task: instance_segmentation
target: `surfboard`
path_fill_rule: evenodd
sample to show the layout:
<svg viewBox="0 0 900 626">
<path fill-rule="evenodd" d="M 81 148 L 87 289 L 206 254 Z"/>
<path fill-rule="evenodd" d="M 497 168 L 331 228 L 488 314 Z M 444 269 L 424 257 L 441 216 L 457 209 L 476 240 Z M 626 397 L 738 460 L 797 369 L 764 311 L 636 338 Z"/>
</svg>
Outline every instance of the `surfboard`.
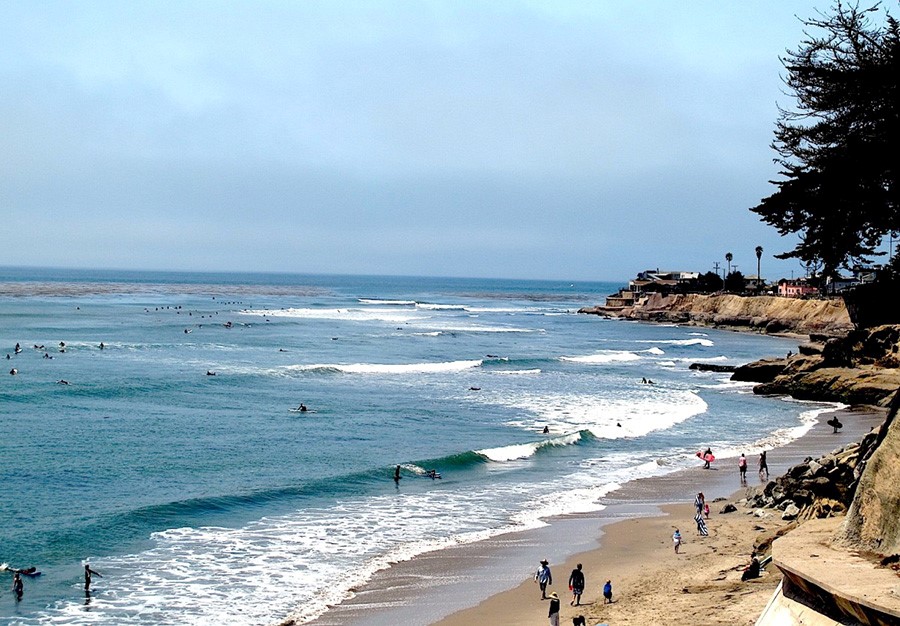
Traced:
<svg viewBox="0 0 900 626">
<path fill-rule="evenodd" d="M 308 409 L 305 411 L 301 410 L 298 408 L 292 408 L 287 410 L 289 410 L 289 412 L 296 413 L 315 413 L 318 411 Z"/>
<path fill-rule="evenodd" d="M 702 460 L 706 461 L 711 462 L 715 460 L 715 456 L 711 454 L 704 455 L 703 452 L 699 451 L 695 455 Z"/>
</svg>

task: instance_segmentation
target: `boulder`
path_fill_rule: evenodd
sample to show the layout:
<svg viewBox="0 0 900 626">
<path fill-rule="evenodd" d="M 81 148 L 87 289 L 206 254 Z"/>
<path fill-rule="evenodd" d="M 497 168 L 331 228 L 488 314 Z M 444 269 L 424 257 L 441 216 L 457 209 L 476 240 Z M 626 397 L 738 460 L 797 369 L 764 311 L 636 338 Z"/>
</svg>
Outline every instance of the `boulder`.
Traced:
<svg viewBox="0 0 900 626">
<path fill-rule="evenodd" d="M 786 359 L 767 359 L 737 367 L 730 380 L 744 382 L 755 382 L 762 383 L 771 382 L 785 371 L 786 363 Z"/>
<path fill-rule="evenodd" d="M 720 514 L 725 514 L 735 512 L 737 509 L 735 505 L 730 503 L 728 503 L 720 510 Z"/>
<path fill-rule="evenodd" d="M 789 504 L 784 510 L 781 517 L 784 520 L 793 520 L 797 518 L 801 510 L 794 504 Z"/>
</svg>

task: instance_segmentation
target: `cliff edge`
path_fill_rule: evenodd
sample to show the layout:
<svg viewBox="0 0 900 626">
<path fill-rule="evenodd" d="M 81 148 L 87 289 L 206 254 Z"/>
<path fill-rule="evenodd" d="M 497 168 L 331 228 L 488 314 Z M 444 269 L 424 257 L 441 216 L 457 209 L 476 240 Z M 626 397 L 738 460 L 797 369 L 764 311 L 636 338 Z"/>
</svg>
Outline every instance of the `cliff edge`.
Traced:
<svg viewBox="0 0 900 626">
<path fill-rule="evenodd" d="M 855 328 L 843 300 L 810 300 L 769 296 L 742 296 L 731 294 L 675 294 L 671 295 L 649 294 L 639 298 L 632 306 L 614 307 L 598 306 L 581 308 L 578 313 L 603 315 L 607 317 L 719 327 L 770 333 L 782 333 L 843 335 Z"/>
</svg>

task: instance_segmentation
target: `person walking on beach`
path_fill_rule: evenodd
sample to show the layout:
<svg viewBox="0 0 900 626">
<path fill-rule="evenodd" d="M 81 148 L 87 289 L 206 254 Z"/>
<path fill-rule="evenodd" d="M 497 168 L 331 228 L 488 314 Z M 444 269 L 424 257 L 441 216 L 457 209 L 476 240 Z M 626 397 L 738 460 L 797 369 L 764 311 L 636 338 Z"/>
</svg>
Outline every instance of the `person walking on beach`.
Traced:
<svg viewBox="0 0 900 626">
<path fill-rule="evenodd" d="M 676 528 L 672 538 L 674 543 L 674 550 L 677 555 L 682 542 L 682 538 L 679 529 Z"/>
<path fill-rule="evenodd" d="M 766 456 L 767 452 L 764 450 L 760 453 L 758 462 L 759 470 L 759 475 L 761 479 L 765 472 L 765 478 L 768 479 L 769 475 Z"/>
<path fill-rule="evenodd" d="M 556 592 L 550 593 L 550 601 L 548 617 L 549 617 L 549 626 L 559 626 L 560 601 Z"/>
<path fill-rule="evenodd" d="M 603 588 L 604 604 L 608 603 L 612 603 L 612 589 L 611 580 L 607 580 Z"/>
<path fill-rule="evenodd" d="M 698 492 L 697 496 L 695 497 L 694 504 L 697 514 L 702 514 L 705 504 L 705 496 L 702 492 Z"/>
<path fill-rule="evenodd" d="M 742 484 L 746 483 L 747 461 L 745 455 L 742 453 L 738 461 L 738 464 L 740 476 L 740 480 Z"/>
<path fill-rule="evenodd" d="M 702 513 L 698 511 L 694 519 L 697 524 L 697 531 L 699 535 L 704 536 L 708 536 L 708 530 Z"/>
<path fill-rule="evenodd" d="M 102 578 L 102 575 L 98 572 L 91 569 L 89 564 L 85 564 L 84 569 L 84 587 L 86 592 L 89 592 L 92 580 L 92 574 Z"/>
<path fill-rule="evenodd" d="M 534 579 L 539 585 L 541 592 L 541 599 L 544 600 L 547 598 L 546 593 L 546 589 L 548 585 L 552 585 L 552 575 L 549 567 L 549 563 L 546 559 L 540 561 L 540 566 L 535 574 Z"/>
<path fill-rule="evenodd" d="M 576 606 L 580 605 L 580 599 L 585 586 L 585 578 L 582 569 L 582 564 L 578 563 L 575 569 L 572 570 L 568 583 L 569 587 L 573 594 L 573 598 L 569 605 Z"/>
<path fill-rule="evenodd" d="M 703 455 L 704 465 L 704 469 L 710 469 L 710 464 L 713 456 L 710 448 L 708 447 Z"/>
</svg>

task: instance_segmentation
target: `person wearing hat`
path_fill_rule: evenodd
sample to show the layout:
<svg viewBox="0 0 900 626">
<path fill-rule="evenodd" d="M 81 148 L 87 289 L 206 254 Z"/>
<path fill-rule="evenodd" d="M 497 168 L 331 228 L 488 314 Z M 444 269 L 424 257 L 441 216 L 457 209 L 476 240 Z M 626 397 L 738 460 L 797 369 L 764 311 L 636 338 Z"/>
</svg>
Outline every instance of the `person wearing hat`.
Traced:
<svg viewBox="0 0 900 626">
<path fill-rule="evenodd" d="M 535 575 L 534 580 L 539 583 L 541 594 L 541 599 L 543 600 L 547 599 L 546 592 L 547 585 L 552 585 L 552 577 L 548 561 L 545 559 L 540 561 L 540 566 Z"/>
<path fill-rule="evenodd" d="M 560 601 L 557 592 L 552 592 L 549 597 L 550 597 L 549 613 L 548 614 L 550 626 L 559 626 Z"/>
</svg>

